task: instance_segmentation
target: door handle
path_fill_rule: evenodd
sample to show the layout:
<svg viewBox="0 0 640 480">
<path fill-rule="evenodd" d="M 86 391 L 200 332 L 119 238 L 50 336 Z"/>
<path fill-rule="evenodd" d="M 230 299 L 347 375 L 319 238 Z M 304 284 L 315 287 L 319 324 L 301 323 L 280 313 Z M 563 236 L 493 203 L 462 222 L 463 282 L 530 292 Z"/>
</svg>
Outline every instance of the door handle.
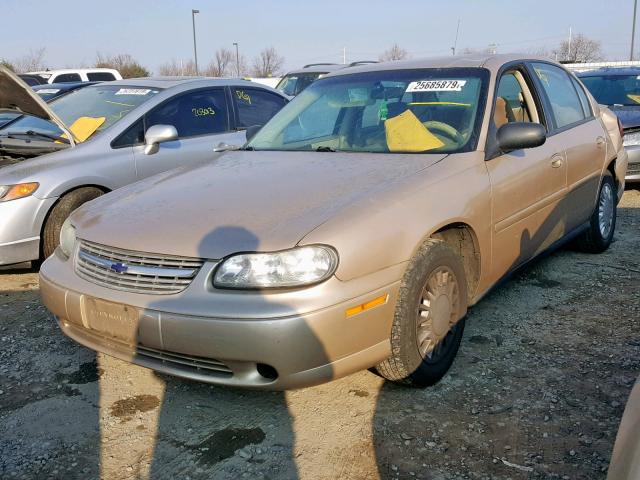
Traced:
<svg viewBox="0 0 640 480">
<path fill-rule="evenodd" d="M 558 168 L 562 166 L 563 162 L 563 157 L 560 155 L 555 155 L 552 157 L 551 166 L 553 168 Z"/>
<path fill-rule="evenodd" d="M 598 136 L 596 140 L 596 143 L 597 147 L 602 148 L 605 144 L 605 138 L 601 136 Z"/>
</svg>

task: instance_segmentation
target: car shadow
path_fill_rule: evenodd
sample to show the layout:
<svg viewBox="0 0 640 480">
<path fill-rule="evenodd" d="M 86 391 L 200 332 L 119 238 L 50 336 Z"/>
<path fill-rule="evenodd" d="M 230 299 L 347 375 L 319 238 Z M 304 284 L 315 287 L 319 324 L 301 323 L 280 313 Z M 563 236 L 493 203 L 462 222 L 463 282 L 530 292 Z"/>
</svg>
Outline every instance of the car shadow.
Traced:
<svg viewBox="0 0 640 480">
<path fill-rule="evenodd" d="M 102 406 L 118 417 L 118 437 L 136 437 L 143 441 L 116 457 L 104 450 L 102 456 L 102 472 L 112 472 L 130 466 L 137 478 L 166 479 L 183 478 L 187 472 L 191 479 L 206 478 L 257 478 L 298 479 L 294 452 L 295 440 L 292 417 L 288 409 L 284 391 L 258 391 L 210 385 L 154 372 L 148 391 L 129 397 L 122 397 L 122 389 L 112 383 L 101 386 L 101 396 L 111 399 Z M 136 344 L 159 351 L 202 359 L 207 356 L 201 351 L 210 342 L 214 353 L 217 340 L 205 328 L 177 339 L 182 334 L 176 330 L 162 338 L 161 344 L 149 345 L 149 338 L 141 333 L 145 327 L 139 324 Z M 260 239 L 251 232 L 240 227 L 228 226 L 215 229 L 201 241 L 200 256 L 207 259 L 206 245 L 217 244 L 221 241 L 253 246 L 247 251 L 260 251 Z M 278 310 L 283 317 L 299 315 L 292 305 L 279 304 L 269 292 L 253 292 L 251 308 L 257 312 Z M 298 332 L 295 342 L 304 345 L 308 354 L 323 360 L 320 365 L 328 363 L 324 347 L 309 327 Z M 185 293 L 167 300 L 158 295 L 158 300 L 146 305 L 146 312 L 175 312 L 180 297 L 189 298 Z M 169 365 L 185 374 L 210 375 L 215 379 L 218 373 L 166 361 Z M 281 338 L 276 345 L 268 346 L 267 350 L 292 348 L 292 339 Z M 153 409 L 155 421 L 141 423 L 139 416 Z M 238 358 L 215 358 L 216 361 L 232 363 L 247 356 L 243 351 Z M 103 431 L 102 448 L 109 445 L 110 431 Z M 165 314 L 161 328 L 171 330 L 169 314 Z M 242 343 L 241 339 L 228 337 L 225 342 Z M 145 357 L 140 352 L 132 361 Z M 238 319 L 237 322 L 251 322 L 251 319 Z M 266 361 L 256 356 L 255 362 Z"/>
</svg>

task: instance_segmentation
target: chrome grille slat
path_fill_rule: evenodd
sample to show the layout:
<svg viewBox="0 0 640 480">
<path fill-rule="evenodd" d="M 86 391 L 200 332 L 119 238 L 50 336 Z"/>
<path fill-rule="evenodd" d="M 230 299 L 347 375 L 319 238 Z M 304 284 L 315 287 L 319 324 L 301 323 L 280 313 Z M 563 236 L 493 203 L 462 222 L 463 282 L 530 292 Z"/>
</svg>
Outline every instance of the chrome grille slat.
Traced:
<svg viewBox="0 0 640 480">
<path fill-rule="evenodd" d="M 93 283 L 113 289 L 135 293 L 158 294 L 173 294 L 181 292 L 190 285 L 204 263 L 202 259 L 151 254 L 144 252 L 137 252 L 101 245 L 91 242 L 80 240 L 80 244 L 76 257 L 75 265 L 76 273 L 81 277 Z M 113 268 L 115 263 L 128 268 L 121 272 Z"/>
</svg>

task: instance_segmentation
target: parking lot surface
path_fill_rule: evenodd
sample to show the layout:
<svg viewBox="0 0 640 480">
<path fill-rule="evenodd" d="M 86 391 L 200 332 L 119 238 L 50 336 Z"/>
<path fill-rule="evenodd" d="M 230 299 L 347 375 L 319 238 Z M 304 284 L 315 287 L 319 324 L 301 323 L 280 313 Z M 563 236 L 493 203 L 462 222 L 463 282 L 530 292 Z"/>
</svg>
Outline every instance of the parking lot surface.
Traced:
<svg viewBox="0 0 640 480">
<path fill-rule="evenodd" d="M 39 300 L 37 274 L 32 271 L 0 270 L 0 478 L 216 479 L 221 478 L 315 479 L 320 478 L 527 479 L 531 478 L 604 479 L 625 401 L 640 371 L 640 191 L 628 189 L 619 208 L 616 240 L 606 254 L 586 255 L 565 248 L 529 266 L 496 289 L 470 311 L 460 352 L 449 374 L 437 386 L 422 391 L 395 386 L 366 371 L 325 385 L 291 392 L 256 392 L 209 386 L 160 375 L 86 349 L 63 336 Z"/>
</svg>

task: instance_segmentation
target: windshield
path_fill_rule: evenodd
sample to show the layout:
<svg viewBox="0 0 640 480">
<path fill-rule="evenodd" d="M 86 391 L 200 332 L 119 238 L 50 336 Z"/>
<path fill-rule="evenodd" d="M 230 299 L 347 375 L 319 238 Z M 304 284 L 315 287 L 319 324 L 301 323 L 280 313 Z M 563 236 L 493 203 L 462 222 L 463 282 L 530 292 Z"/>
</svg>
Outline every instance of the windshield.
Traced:
<svg viewBox="0 0 640 480">
<path fill-rule="evenodd" d="M 467 151 L 475 148 L 480 115 L 484 108 L 488 71 L 479 68 L 461 69 L 435 69 L 378 71 L 330 77 L 316 82 L 293 100 L 259 131 L 246 148 L 258 150 L 374 152 L 379 153 L 452 152 Z"/>
<path fill-rule="evenodd" d="M 327 74 L 325 73 L 305 73 L 303 74 L 289 74 L 284 76 L 280 81 L 276 87 L 276 89 L 289 96 L 296 96 L 319 78 Z"/>
<path fill-rule="evenodd" d="M 640 75 L 603 75 L 599 76 L 584 76 L 580 78 L 599 104 L 610 105 L 636 106 L 640 105 Z"/>
<path fill-rule="evenodd" d="M 159 89 L 151 88 L 105 85 L 101 84 L 76 90 L 52 101 L 49 106 L 72 132 L 76 136 L 83 140 L 104 130 L 116 123 L 135 108 L 159 93 Z M 25 133 L 31 131 L 59 137 L 64 133 L 53 123 L 34 116 L 26 115 L 7 126 L 7 131 L 0 131 L 0 135 Z"/>
<path fill-rule="evenodd" d="M 45 102 L 48 102 L 54 98 L 61 95 L 62 94 L 61 89 L 57 88 L 45 88 L 43 89 L 34 89 L 35 93 L 39 95 Z"/>
</svg>

